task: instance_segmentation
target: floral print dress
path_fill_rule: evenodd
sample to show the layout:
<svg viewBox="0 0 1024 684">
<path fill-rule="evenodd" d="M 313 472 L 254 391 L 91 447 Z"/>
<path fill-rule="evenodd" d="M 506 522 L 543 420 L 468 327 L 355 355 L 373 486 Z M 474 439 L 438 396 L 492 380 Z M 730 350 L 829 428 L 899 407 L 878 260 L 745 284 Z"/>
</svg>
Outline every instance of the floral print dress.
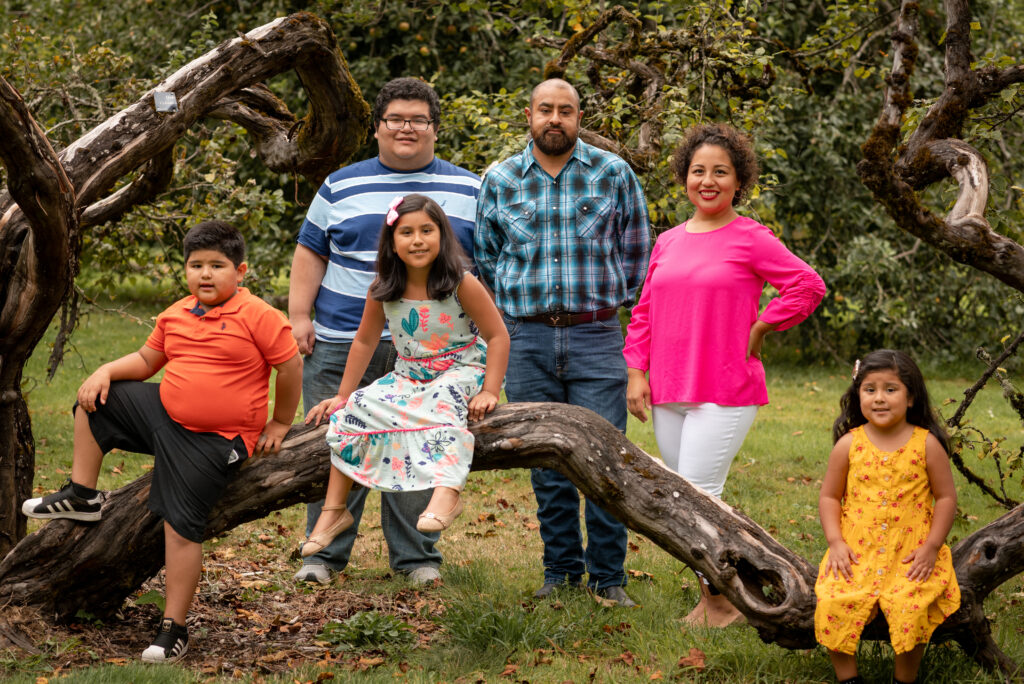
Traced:
<svg viewBox="0 0 1024 684">
<path fill-rule="evenodd" d="M 925 541 L 932 524 L 933 498 L 926 469 L 925 442 L 929 431 L 917 426 L 906 445 L 892 452 L 882 451 L 871 442 L 861 426 L 853 430 L 845 495 L 841 507 L 841 531 L 843 538 L 856 555 L 858 562 L 852 566 L 852 580 L 826 572 L 828 551 L 821 563 L 815 587 L 816 596 L 815 629 L 817 642 L 832 650 L 854 655 L 863 629 L 880 607 L 888 622 L 891 642 L 896 653 L 904 653 L 929 640 L 932 633 L 960 605 L 960 590 L 955 576 L 949 547 L 944 544 L 939 551 L 932 575 L 923 581 L 912 581 L 905 576 L 910 566 L 901 561 Z"/>
<path fill-rule="evenodd" d="M 396 370 L 352 394 L 343 408 L 332 414 L 326 440 L 332 449 L 332 464 L 347 476 L 366 487 L 391 491 L 420 490 L 443 486 L 461 489 L 466 481 L 473 454 L 474 438 L 467 428 L 468 402 L 482 387 L 486 361 L 486 344 L 477 336 L 477 329 L 453 294 L 444 300 L 400 300 L 382 303 L 397 352 Z"/>
</svg>

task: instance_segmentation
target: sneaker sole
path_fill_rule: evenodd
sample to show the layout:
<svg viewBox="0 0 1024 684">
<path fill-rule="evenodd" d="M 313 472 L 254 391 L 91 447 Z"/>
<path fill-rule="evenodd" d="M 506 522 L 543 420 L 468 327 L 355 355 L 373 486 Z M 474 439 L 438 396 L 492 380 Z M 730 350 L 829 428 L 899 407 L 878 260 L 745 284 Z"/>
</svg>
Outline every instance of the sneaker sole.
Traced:
<svg viewBox="0 0 1024 684">
<path fill-rule="evenodd" d="M 73 511 L 65 512 L 43 513 L 35 511 L 33 506 L 29 506 L 27 501 L 22 508 L 22 512 L 25 516 L 38 519 L 69 519 L 81 521 L 96 521 L 100 520 L 102 515 L 100 511 L 92 512 L 83 512 Z"/>
<path fill-rule="evenodd" d="M 160 655 L 147 656 L 145 650 L 140 658 L 144 662 L 152 664 L 167 664 L 176 662 L 182 659 L 188 652 L 188 645 L 187 642 L 182 651 L 176 656 L 169 658 L 164 657 Z"/>
</svg>

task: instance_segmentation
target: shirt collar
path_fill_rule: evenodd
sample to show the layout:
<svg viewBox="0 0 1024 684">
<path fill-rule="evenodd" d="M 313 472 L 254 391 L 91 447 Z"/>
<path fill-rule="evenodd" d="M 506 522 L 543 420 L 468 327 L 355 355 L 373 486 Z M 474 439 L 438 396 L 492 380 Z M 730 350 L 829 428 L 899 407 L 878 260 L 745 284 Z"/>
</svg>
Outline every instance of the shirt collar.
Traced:
<svg viewBox="0 0 1024 684">
<path fill-rule="evenodd" d="M 589 146 L 584 143 L 581 139 L 577 139 L 572 155 L 566 162 L 566 167 L 574 159 L 580 163 L 588 167 L 592 165 Z M 530 139 L 523 153 L 523 158 L 522 175 L 525 176 L 532 166 L 536 165 L 540 168 L 539 163 L 533 153 L 534 141 Z"/>
<path fill-rule="evenodd" d="M 201 314 L 196 314 L 211 318 L 218 318 L 221 316 L 237 312 L 244 302 L 244 301 L 250 294 L 247 288 L 239 287 L 234 295 L 224 302 Z M 196 311 L 199 305 L 198 297 L 191 295 L 184 300 L 183 308 L 190 313 Z"/>
</svg>

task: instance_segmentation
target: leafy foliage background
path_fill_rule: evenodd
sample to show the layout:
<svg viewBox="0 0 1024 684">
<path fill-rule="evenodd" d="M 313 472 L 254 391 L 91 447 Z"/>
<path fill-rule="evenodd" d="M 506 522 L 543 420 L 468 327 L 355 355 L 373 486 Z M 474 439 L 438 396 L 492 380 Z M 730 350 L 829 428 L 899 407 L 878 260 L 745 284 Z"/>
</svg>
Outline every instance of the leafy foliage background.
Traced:
<svg viewBox="0 0 1024 684">
<path fill-rule="evenodd" d="M 855 177 L 860 146 L 877 114 L 897 4 L 880 0 L 788 1 L 736 0 L 729 2 L 624 2 L 643 23 L 644 37 L 631 54 L 666 75 L 660 107 L 649 108 L 630 73 L 576 58 L 567 76 L 581 87 L 586 128 L 628 148 L 636 148 L 640 124 L 655 117 L 663 132 L 656 158 L 638 169 L 658 232 L 683 222 L 691 210 L 667 166 L 682 129 L 697 121 L 728 121 L 754 134 L 762 164 L 762 181 L 742 211 L 775 228 L 789 247 L 819 270 L 830 289 L 822 308 L 808 323 L 773 340 L 774 353 L 802 359 L 847 361 L 873 347 L 900 347 L 944 361 L 966 358 L 974 348 L 1015 331 L 1024 309 L 1020 296 L 994 279 L 957 264 L 896 229 Z M 433 84 L 444 100 L 438 154 L 476 172 L 522 148 L 528 138 L 523 109 L 556 45 L 590 25 L 611 2 L 541 0 L 485 2 L 481 0 L 200 2 L 196 1 L 6 0 L 1 5 L 0 72 L 18 88 L 56 146 L 64 146 L 141 95 L 179 67 L 225 40 L 294 11 L 310 11 L 329 21 L 357 81 L 370 102 L 383 82 L 400 75 L 420 76 Z M 91 295 L 114 292 L 125 278 L 180 283 L 180 237 L 195 221 L 215 216 L 238 222 L 249 240 L 250 286 L 265 296 L 283 295 L 295 236 L 315 187 L 300 179 L 268 172 L 251 154 L 243 131 L 213 120 L 178 145 L 175 182 L 155 203 L 86 235 L 80 284 Z M 988 217 L 995 229 L 1019 240 L 1024 212 L 1021 149 L 1024 138 L 1024 93 L 1019 85 L 976 114 L 962 136 L 987 156 L 993 180 Z M 972 37 L 978 62 L 1004 65 L 1020 59 L 1024 1 L 976 2 Z M 923 46 L 915 79 L 917 101 L 910 117 L 920 116 L 941 88 L 944 18 L 939 1 L 921 2 Z M 267 84 L 301 117 L 304 96 L 293 73 Z M 627 27 L 614 23 L 593 44 L 621 51 L 628 42 Z M 956 196 L 949 183 L 927 197 L 934 209 L 949 208 Z M 361 157 L 376 154 L 369 130 Z"/>
</svg>

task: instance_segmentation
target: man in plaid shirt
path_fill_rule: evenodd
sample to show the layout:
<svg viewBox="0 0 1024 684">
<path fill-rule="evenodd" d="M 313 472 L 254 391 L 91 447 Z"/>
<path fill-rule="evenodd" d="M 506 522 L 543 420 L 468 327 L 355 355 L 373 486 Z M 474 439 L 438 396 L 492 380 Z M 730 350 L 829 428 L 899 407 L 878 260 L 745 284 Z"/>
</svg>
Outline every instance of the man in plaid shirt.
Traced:
<svg viewBox="0 0 1024 684">
<path fill-rule="evenodd" d="M 523 152 L 500 163 L 486 174 L 480 191 L 474 237 L 476 262 L 481 276 L 494 293 L 512 339 L 505 394 L 510 402 L 543 401 L 569 403 L 591 409 L 625 432 L 627 417 L 625 394 L 627 379 L 618 307 L 632 303 L 647 271 L 651 239 L 647 206 L 636 175 L 620 157 L 579 140 L 581 113 L 578 92 L 563 79 L 550 79 L 536 86 L 525 111 L 533 139 Z M 584 570 L 588 576 L 586 585 L 596 593 L 627 607 L 636 605 L 624 592 L 627 531 L 619 521 L 592 502 L 586 501 L 587 549 L 583 549 L 579 517 L 579 493 L 571 481 L 553 469 L 534 469 L 530 475 L 538 504 L 538 519 L 544 547 L 544 584 L 534 595 L 543 599 L 561 585 L 582 586 Z"/>
</svg>

